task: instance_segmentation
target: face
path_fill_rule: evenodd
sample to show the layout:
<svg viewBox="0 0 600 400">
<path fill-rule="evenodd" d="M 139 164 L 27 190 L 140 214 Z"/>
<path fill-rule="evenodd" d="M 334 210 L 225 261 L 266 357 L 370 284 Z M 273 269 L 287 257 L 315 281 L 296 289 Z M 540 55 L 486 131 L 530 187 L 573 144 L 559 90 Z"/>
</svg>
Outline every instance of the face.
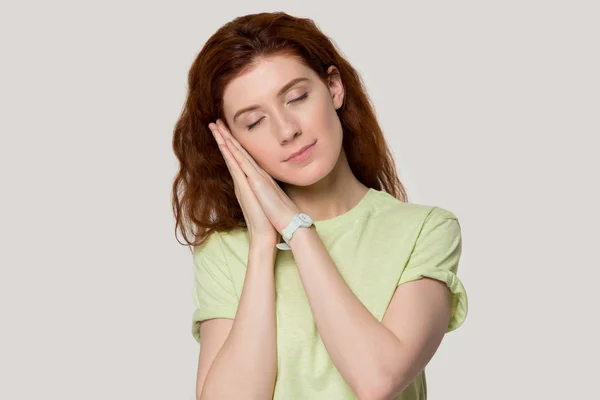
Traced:
<svg viewBox="0 0 600 400">
<path fill-rule="evenodd" d="M 275 179 L 288 184 L 300 186 L 308 186 L 318 181 L 328 174 L 337 163 L 342 146 L 342 127 L 336 111 L 342 105 L 344 92 L 342 83 L 336 68 L 330 66 L 328 82 L 324 83 L 312 69 L 299 62 L 297 58 L 285 55 L 258 59 L 248 71 L 232 80 L 226 87 L 223 96 L 223 109 L 225 118 L 232 134 L 261 167 Z M 291 155 L 312 144 L 306 152 L 290 160 Z"/>
</svg>

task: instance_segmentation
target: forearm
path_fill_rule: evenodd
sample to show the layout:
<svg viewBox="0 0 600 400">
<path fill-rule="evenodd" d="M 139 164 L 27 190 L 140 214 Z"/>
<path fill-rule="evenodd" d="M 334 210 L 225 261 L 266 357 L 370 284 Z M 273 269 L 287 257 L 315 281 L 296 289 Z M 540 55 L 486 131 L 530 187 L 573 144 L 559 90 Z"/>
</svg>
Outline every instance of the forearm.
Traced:
<svg viewBox="0 0 600 400">
<path fill-rule="evenodd" d="M 230 334 L 215 359 L 207 375 L 202 394 L 201 399 L 272 399 L 277 369 L 274 265 L 275 249 L 271 246 L 256 245 L 252 246 L 249 252 L 247 270 L 238 308 Z"/>
<path fill-rule="evenodd" d="M 298 269 L 319 333 L 330 356 L 337 369 L 356 394 L 369 398 L 374 393 L 379 393 L 388 386 L 402 355 L 401 343 L 394 334 L 376 319 L 355 295 L 344 280 L 323 244 L 315 228 L 297 230 L 290 243 Z"/>
</svg>

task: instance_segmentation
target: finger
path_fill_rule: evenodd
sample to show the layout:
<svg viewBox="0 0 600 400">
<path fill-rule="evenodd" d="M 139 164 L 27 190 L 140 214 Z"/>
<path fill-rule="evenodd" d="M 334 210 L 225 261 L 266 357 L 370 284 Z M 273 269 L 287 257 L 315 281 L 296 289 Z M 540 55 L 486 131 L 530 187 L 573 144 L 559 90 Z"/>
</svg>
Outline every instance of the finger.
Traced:
<svg viewBox="0 0 600 400">
<path fill-rule="evenodd" d="M 246 175 L 242 168 L 231 151 L 226 144 L 221 144 L 223 145 L 219 145 L 224 158 L 228 166 L 228 168 L 232 176 L 235 180 L 246 179 Z"/>
<path fill-rule="evenodd" d="M 218 144 L 224 144 L 224 141 L 221 134 L 220 134 L 218 126 L 214 123 L 209 123 L 208 126 L 210 130 Z"/>
<path fill-rule="evenodd" d="M 244 172 L 246 176 L 256 176 L 258 172 L 246 156 L 242 154 L 238 147 L 235 145 L 231 139 L 226 139 L 227 145 L 228 143 L 228 148 L 231 152 L 235 158 L 241 168 Z"/>
<path fill-rule="evenodd" d="M 234 139 L 233 136 L 225 124 L 222 119 L 217 119 L 215 122 L 215 124 L 222 133 L 222 135 L 225 141 L 227 138 L 231 138 Z"/>
<path fill-rule="evenodd" d="M 250 184 L 245 174 L 240 167 L 231 152 L 228 148 L 226 144 L 222 144 L 224 145 L 219 145 L 222 149 L 223 154 L 234 182 L 234 188 L 235 194 L 243 210 L 243 198 L 249 195 L 253 195 L 252 188 L 251 190 Z"/>
<path fill-rule="evenodd" d="M 253 158 L 233 136 L 230 132 L 225 125 L 222 120 L 218 119 L 216 123 L 222 136 L 224 140 L 230 139 L 234 145 L 239 151 L 248 161 L 251 166 L 259 173 L 262 169 L 256 162 Z"/>
<path fill-rule="evenodd" d="M 226 157 L 225 156 L 223 149 L 227 147 L 226 144 L 223 139 L 218 130 L 218 128 L 215 123 L 210 123 L 209 122 L 208 127 L 216 141 L 223 157 L 226 162 L 227 168 L 231 171 L 229 163 Z"/>
<path fill-rule="evenodd" d="M 253 167 L 256 172 L 261 172 L 262 168 L 258 165 L 254 159 L 243 147 L 239 142 L 234 139 L 231 139 L 231 141 L 238 151 L 239 151 L 240 155 L 247 159 L 249 164 Z"/>
<path fill-rule="evenodd" d="M 218 144 L 218 146 L 226 163 L 227 168 L 234 179 L 238 178 L 243 176 L 245 180 L 245 174 L 241 169 L 235 158 L 229 149 L 227 143 L 223 139 L 219 132 L 215 124 L 209 124 L 209 128 L 213 134 Z"/>
</svg>

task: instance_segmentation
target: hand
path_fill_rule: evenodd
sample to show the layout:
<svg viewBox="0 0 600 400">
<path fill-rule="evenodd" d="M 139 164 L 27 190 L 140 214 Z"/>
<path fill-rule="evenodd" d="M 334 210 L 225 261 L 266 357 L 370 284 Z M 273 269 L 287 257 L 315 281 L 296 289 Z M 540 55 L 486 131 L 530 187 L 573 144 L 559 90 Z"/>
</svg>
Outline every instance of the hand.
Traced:
<svg viewBox="0 0 600 400">
<path fill-rule="evenodd" d="M 262 207 L 265 214 L 275 229 L 281 234 L 283 230 L 289 223 L 295 214 L 299 211 L 297 207 L 270 175 L 261 168 L 232 135 L 221 120 L 217 120 L 216 125 L 223 138 L 227 144 L 227 148 L 233 156 L 236 162 L 235 165 L 239 168 L 236 172 L 239 181 L 248 185 Z"/>
<path fill-rule="evenodd" d="M 219 127 L 211 122 L 208 126 L 216 140 L 227 165 L 229 171 L 233 178 L 236 197 L 241 207 L 248 229 L 249 239 L 252 244 L 253 239 L 264 241 L 273 247 L 278 243 L 279 237 L 278 233 L 264 212 L 260 204 L 249 185 L 247 179 L 220 132 Z"/>
</svg>

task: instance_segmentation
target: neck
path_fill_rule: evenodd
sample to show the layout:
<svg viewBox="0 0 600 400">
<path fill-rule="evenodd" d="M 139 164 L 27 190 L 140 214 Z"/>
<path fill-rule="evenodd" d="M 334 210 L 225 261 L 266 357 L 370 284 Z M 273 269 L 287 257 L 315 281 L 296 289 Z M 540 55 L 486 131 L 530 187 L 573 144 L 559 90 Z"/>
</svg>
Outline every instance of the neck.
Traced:
<svg viewBox="0 0 600 400">
<path fill-rule="evenodd" d="M 310 215 L 313 220 L 318 221 L 330 219 L 347 212 L 360 202 L 369 189 L 358 180 L 350 169 L 344 150 L 342 148 L 338 161 L 331 172 L 325 177 L 319 181 L 309 186 L 297 186 L 286 184 L 282 185 L 284 191 L 298 207 L 300 211 L 304 212 Z"/>
</svg>

